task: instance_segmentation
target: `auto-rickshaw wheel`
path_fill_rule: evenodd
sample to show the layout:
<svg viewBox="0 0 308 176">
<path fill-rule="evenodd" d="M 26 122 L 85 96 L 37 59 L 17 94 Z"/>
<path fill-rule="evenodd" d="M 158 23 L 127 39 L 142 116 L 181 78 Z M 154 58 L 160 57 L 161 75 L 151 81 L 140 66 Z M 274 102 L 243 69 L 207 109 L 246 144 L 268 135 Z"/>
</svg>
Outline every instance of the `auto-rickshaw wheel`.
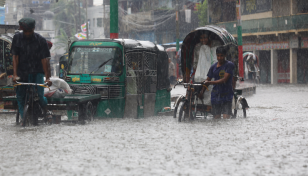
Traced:
<svg viewBox="0 0 308 176">
<path fill-rule="evenodd" d="M 94 113 L 95 109 L 92 103 L 89 101 L 85 106 L 85 120 L 92 121 L 94 120 Z"/>
</svg>

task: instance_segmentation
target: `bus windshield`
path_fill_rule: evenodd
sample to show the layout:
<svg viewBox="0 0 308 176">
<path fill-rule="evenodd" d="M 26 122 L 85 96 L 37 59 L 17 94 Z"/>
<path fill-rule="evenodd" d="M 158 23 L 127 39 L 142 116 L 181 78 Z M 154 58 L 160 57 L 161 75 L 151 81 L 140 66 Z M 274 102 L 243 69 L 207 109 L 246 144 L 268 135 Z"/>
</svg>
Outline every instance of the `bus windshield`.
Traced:
<svg viewBox="0 0 308 176">
<path fill-rule="evenodd" d="M 116 47 L 74 47 L 72 50 L 70 57 L 69 64 L 69 73 L 72 74 L 91 74 L 108 75 L 112 74 L 116 75 L 120 75 L 122 73 L 123 65 L 122 52 L 120 48 Z M 107 60 L 108 62 L 100 68 L 99 67 L 102 63 L 106 62 Z"/>
</svg>

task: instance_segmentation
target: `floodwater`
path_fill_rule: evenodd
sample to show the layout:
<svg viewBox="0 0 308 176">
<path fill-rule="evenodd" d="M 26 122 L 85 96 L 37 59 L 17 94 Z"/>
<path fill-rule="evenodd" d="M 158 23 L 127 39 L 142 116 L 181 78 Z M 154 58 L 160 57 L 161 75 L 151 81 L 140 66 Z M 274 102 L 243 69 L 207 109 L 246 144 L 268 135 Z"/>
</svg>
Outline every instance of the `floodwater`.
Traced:
<svg viewBox="0 0 308 176">
<path fill-rule="evenodd" d="M 85 125 L 69 125 L 65 124 L 23 128 L 14 126 L 14 115 L 0 115 L 0 175 L 119 175 L 249 175 L 308 175 L 308 86 L 301 85 L 261 86 L 257 87 L 257 94 L 247 98 L 250 108 L 247 113 L 248 119 L 241 118 L 230 120 L 197 120 L 193 122 L 179 123 L 170 116 L 139 119 L 111 119 L 97 120 Z M 180 87 L 172 92 L 174 94 L 179 93 L 184 89 Z"/>
</svg>

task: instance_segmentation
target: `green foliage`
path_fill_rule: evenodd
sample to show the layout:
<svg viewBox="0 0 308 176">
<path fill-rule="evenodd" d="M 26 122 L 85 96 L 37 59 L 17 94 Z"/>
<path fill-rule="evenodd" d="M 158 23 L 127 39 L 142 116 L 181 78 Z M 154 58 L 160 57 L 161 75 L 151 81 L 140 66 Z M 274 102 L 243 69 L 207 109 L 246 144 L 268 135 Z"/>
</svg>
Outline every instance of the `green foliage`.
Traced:
<svg viewBox="0 0 308 176">
<path fill-rule="evenodd" d="M 64 30 L 62 28 L 61 30 L 60 28 L 59 33 L 55 38 L 57 39 L 57 42 L 55 44 L 55 50 L 62 49 L 60 48 L 65 48 L 66 51 L 68 51 L 68 42 L 71 41 L 75 40 L 75 37 L 74 36 L 70 37 L 68 37 L 68 36 Z M 75 30 L 74 28 L 72 32 L 75 32 Z"/>
<path fill-rule="evenodd" d="M 199 22 L 199 26 L 206 26 L 204 25 L 208 24 L 208 15 L 207 11 L 208 9 L 208 5 L 207 0 L 203 0 L 205 1 L 201 4 L 201 3 L 197 5 L 197 12 L 196 12 L 198 15 Z"/>
<path fill-rule="evenodd" d="M 57 3 L 53 3 L 51 8 L 54 9 L 55 14 L 53 19 L 54 21 L 55 26 L 57 30 L 56 32 L 57 36 L 56 35 L 57 42 L 55 43 L 56 49 L 63 48 L 63 47 L 67 48 L 68 39 L 69 40 L 74 40 L 74 35 L 77 33 L 76 28 L 77 26 L 77 30 L 80 29 L 81 24 L 85 23 L 85 12 L 82 8 L 81 11 L 81 21 L 79 22 L 78 8 L 78 4 L 76 3 L 75 5 L 75 1 L 60 1 Z"/>
</svg>

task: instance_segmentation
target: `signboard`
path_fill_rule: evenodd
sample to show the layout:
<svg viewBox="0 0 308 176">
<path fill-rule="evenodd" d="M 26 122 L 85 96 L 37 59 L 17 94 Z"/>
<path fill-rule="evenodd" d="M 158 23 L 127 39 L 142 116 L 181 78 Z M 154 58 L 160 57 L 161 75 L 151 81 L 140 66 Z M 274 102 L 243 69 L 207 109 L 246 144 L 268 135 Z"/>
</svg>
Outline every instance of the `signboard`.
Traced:
<svg viewBox="0 0 308 176">
<path fill-rule="evenodd" d="M 296 36 L 292 36 L 294 37 L 290 37 L 290 48 L 299 48 L 299 38 Z"/>
<path fill-rule="evenodd" d="M 286 41 L 283 41 L 279 42 L 267 42 L 258 44 L 252 43 L 247 43 L 243 44 L 243 50 L 245 51 L 262 50 L 280 49 L 289 49 L 290 47 L 290 43 Z M 308 39 L 307 41 L 307 46 L 308 44 Z"/>
<path fill-rule="evenodd" d="M 305 37 L 301 39 L 301 48 L 308 48 L 308 37 Z"/>
<path fill-rule="evenodd" d="M 11 47 L 11 43 L 5 40 L 6 39 L 1 39 L 0 42 L 0 54 L 3 59 L 0 59 L 0 72 L 3 73 L 6 69 L 7 75 L 13 75 L 13 65 L 12 60 L 13 62 L 12 55 L 10 52 Z"/>
<path fill-rule="evenodd" d="M 265 12 L 270 11 L 272 11 L 272 0 L 241 0 L 241 7 L 242 15 L 247 15 L 252 14 Z"/>
</svg>

